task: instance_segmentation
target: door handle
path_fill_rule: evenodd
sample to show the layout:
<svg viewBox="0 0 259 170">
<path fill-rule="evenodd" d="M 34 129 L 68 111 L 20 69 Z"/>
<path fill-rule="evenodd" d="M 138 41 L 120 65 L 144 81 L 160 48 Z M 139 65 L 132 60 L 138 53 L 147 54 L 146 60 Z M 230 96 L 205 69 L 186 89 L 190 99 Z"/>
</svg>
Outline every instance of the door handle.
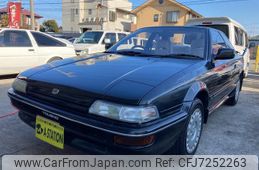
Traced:
<svg viewBox="0 0 259 170">
<path fill-rule="evenodd" d="M 34 49 L 29 49 L 28 51 L 32 52 L 36 51 Z"/>
</svg>

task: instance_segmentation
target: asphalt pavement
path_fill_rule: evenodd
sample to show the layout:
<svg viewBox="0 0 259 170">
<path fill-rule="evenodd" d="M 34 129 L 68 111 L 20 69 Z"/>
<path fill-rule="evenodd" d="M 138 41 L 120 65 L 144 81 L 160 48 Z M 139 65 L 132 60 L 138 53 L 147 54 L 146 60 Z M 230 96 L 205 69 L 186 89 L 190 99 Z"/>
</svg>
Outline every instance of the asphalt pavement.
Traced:
<svg viewBox="0 0 259 170">
<path fill-rule="evenodd" d="M 197 154 L 217 154 L 238 154 L 255 155 L 259 156 L 259 74 L 250 74 L 248 78 L 245 81 L 243 90 L 240 97 L 239 103 L 233 107 L 224 105 L 210 115 L 208 122 L 204 127 L 201 141 L 198 149 Z M 35 138 L 34 130 L 19 120 L 15 109 L 10 104 L 9 98 L 7 96 L 7 91 L 14 79 L 5 79 L 0 81 L 0 157 L 6 154 L 31 154 L 29 155 L 37 154 L 66 154 L 64 155 L 73 154 L 88 154 L 72 147 L 66 146 L 64 150 L 59 150 Z"/>
</svg>

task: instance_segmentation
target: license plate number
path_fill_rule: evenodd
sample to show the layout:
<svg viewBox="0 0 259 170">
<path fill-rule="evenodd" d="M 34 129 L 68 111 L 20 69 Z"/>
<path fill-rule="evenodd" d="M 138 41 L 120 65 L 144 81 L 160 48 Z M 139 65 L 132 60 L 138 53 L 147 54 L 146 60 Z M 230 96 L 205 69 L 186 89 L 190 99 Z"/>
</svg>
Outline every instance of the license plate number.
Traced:
<svg viewBox="0 0 259 170">
<path fill-rule="evenodd" d="M 63 128 L 60 124 L 45 118 L 41 117 L 42 116 L 37 116 L 36 119 L 36 125 L 35 129 L 36 133 L 36 137 L 41 140 L 50 144 L 60 149 L 64 149 L 64 126 Z"/>
</svg>

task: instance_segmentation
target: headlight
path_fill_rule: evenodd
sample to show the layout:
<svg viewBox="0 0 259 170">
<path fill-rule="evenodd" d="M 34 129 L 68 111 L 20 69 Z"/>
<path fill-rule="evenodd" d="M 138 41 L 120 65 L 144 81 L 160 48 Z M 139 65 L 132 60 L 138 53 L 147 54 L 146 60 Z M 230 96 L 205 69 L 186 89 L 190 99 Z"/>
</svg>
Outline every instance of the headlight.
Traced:
<svg viewBox="0 0 259 170">
<path fill-rule="evenodd" d="M 90 50 L 86 49 L 82 51 L 81 51 L 80 55 L 82 56 L 83 55 L 87 55 L 89 51 Z"/>
<path fill-rule="evenodd" d="M 127 122 L 138 123 L 142 123 L 146 122 L 159 118 L 159 114 L 157 109 L 155 106 L 141 107 L 142 106 L 138 107 L 125 106 L 108 102 L 101 101 L 97 101 L 90 107 L 89 112 L 89 113 L 105 117 L 122 121 Z"/>
<path fill-rule="evenodd" d="M 24 80 L 17 78 L 16 78 L 13 84 L 12 85 L 12 86 L 14 90 L 19 92 L 26 93 L 27 86 L 27 82 Z"/>
</svg>

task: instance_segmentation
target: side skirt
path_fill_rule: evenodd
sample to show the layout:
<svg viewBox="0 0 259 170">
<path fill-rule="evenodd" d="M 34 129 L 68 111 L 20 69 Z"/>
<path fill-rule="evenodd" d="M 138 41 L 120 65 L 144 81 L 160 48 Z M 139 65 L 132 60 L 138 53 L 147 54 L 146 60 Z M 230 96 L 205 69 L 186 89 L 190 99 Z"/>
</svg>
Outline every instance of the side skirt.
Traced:
<svg viewBox="0 0 259 170">
<path fill-rule="evenodd" d="M 209 115 L 217 109 L 226 102 L 229 98 L 228 94 L 227 96 L 223 97 L 223 99 L 221 100 L 209 109 Z"/>
</svg>

